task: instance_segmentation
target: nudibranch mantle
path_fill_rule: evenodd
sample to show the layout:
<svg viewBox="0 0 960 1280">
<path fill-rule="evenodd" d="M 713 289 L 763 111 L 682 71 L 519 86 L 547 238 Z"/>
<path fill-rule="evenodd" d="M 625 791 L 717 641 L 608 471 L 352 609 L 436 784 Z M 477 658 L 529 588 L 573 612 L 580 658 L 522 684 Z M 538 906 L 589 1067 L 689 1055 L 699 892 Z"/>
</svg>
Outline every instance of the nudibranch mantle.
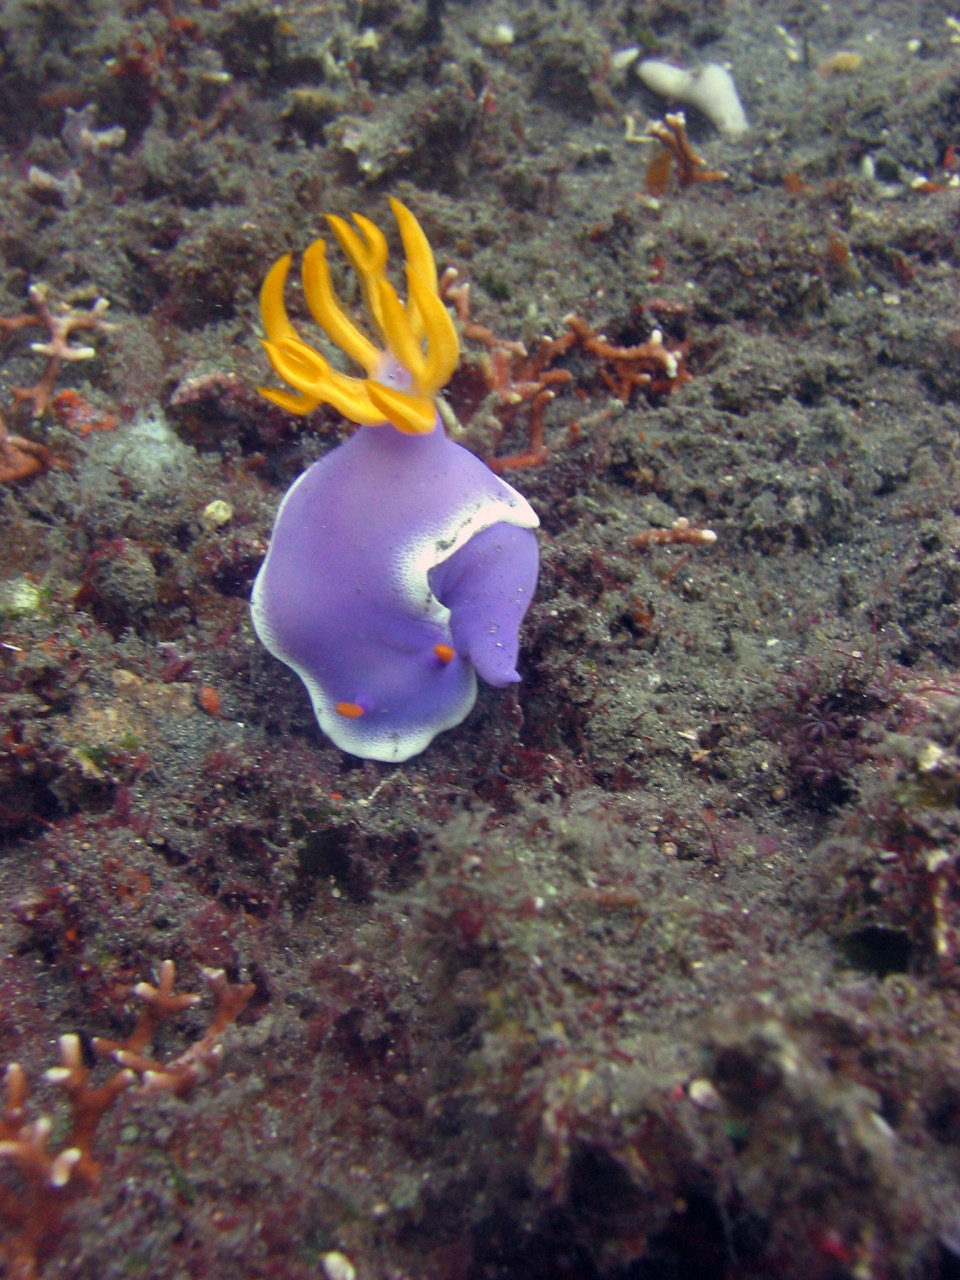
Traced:
<svg viewBox="0 0 960 1280">
<path fill-rule="evenodd" d="M 267 352 L 275 370 L 300 393 L 264 391 L 268 399 L 300 414 L 328 401 L 360 426 L 350 438 L 310 467 L 287 492 L 278 511 L 266 558 L 256 579 L 251 603 L 254 627 L 264 646 L 301 676 L 321 728 L 341 749 L 363 757 L 399 763 L 423 750 L 436 734 L 461 722 L 475 704 L 477 674 L 496 687 L 516 682 L 519 626 L 532 600 L 538 575 L 537 516 L 524 497 L 492 473 L 476 456 L 447 438 L 432 399 L 454 369 L 458 352 L 455 329 L 438 295 L 432 252 L 412 214 L 392 200 L 407 258 L 408 300 L 404 308 L 385 279 L 386 243 L 371 222 L 353 215 L 361 236 L 337 218 L 328 221 L 362 281 L 367 307 L 383 337 L 386 351 L 375 348 L 341 311 L 332 293 L 322 241 L 308 248 L 303 267 L 304 289 L 314 317 L 368 372 L 365 382 L 339 373 L 300 339 L 283 310 L 282 290 L 290 260 L 281 260 L 268 275 L 261 297 Z"/>
</svg>

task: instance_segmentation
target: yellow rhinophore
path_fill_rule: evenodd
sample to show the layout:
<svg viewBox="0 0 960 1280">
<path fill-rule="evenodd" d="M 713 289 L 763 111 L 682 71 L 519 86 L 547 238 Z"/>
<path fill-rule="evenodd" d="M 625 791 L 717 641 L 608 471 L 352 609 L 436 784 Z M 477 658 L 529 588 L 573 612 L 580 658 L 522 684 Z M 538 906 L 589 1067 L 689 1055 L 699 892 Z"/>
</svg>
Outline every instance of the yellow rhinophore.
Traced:
<svg viewBox="0 0 960 1280">
<path fill-rule="evenodd" d="M 353 213 L 356 230 L 340 217 L 328 216 L 328 225 L 361 281 L 366 308 L 382 338 L 384 350 L 379 348 L 343 313 L 331 285 L 324 240 L 316 240 L 304 253 L 302 267 L 303 290 L 312 315 L 334 343 L 365 369 L 366 378 L 352 377 L 335 370 L 323 356 L 300 337 L 287 316 L 282 295 L 292 258 L 284 255 L 269 271 L 261 288 L 260 307 L 266 338 L 263 344 L 273 369 L 297 394 L 265 388 L 259 394 L 290 413 L 306 414 L 326 402 L 354 423 L 371 426 L 389 422 L 406 435 L 432 432 L 436 421 L 434 398 L 452 375 L 459 357 L 458 337 L 451 318 L 439 296 L 436 268 L 429 242 L 413 214 L 396 199 L 389 200 L 399 228 L 406 261 L 407 300 L 404 306 L 385 274 L 388 251 L 385 237 L 370 220 Z M 393 361 L 411 377 L 409 391 L 382 383 Z"/>
</svg>

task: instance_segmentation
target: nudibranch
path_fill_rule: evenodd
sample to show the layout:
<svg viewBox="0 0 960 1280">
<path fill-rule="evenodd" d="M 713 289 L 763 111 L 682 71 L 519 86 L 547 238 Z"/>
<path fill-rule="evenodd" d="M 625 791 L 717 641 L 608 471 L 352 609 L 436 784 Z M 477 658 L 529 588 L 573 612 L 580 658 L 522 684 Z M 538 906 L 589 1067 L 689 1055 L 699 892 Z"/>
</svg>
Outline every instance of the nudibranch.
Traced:
<svg viewBox="0 0 960 1280">
<path fill-rule="evenodd" d="M 320 727 L 342 750 L 362 757 L 398 763 L 422 751 L 437 733 L 461 723 L 476 701 L 476 674 L 499 688 L 517 681 L 518 630 L 532 599 L 538 577 L 537 515 L 522 496 L 446 435 L 434 401 L 456 368 L 459 352 L 456 328 L 439 295 L 434 257 L 422 228 L 408 208 L 391 199 L 406 259 L 406 303 L 386 278 L 388 247 L 383 234 L 369 219 L 328 217 L 330 229 L 359 278 L 366 310 L 382 341 L 382 350 L 347 316 L 334 294 L 322 239 L 304 252 L 301 282 L 310 313 L 334 344 L 364 368 L 364 379 L 342 374 L 301 338 L 284 309 L 284 289 L 291 259 L 285 255 L 268 271 L 260 297 L 266 352 L 275 373 L 295 391 L 260 389 L 267 400 L 293 414 L 306 414 L 327 402 L 359 429 L 300 476 L 281 501 L 266 557 L 252 589 L 252 619 L 259 638 L 274 655 L 292 668 L 306 685 Z"/>
</svg>

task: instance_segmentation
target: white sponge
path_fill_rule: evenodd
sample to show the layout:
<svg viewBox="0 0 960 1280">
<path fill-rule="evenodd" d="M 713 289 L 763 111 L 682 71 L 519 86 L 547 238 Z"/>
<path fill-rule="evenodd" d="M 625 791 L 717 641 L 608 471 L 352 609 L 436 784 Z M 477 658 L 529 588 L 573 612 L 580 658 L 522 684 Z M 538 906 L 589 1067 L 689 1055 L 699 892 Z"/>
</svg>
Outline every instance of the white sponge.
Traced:
<svg viewBox="0 0 960 1280">
<path fill-rule="evenodd" d="M 696 71 L 687 70 L 659 60 L 645 60 L 636 65 L 637 74 L 646 86 L 658 94 L 695 106 L 709 118 L 724 137 L 731 139 L 739 138 L 750 127 L 733 79 L 727 70 L 718 63 L 710 63 Z"/>
</svg>

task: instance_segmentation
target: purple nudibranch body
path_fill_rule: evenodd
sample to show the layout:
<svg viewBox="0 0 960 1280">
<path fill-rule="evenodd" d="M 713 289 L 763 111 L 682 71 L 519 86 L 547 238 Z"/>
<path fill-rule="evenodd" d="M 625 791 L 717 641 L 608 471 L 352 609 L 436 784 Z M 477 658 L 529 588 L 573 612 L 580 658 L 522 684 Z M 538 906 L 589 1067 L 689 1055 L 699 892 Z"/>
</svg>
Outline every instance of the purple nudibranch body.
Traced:
<svg viewBox="0 0 960 1280">
<path fill-rule="evenodd" d="M 361 278 L 368 307 L 387 349 L 376 349 L 341 311 L 332 293 L 321 241 L 304 254 L 304 288 L 312 313 L 338 344 L 366 367 L 367 380 L 346 378 L 298 338 L 283 309 L 282 294 L 289 259 L 282 259 L 267 277 L 261 297 L 267 353 L 276 371 L 300 393 L 263 392 L 271 401 L 300 414 L 327 400 L 360 425 L 357 433 L 311 466 L 294 484 L 281 502 L 267 554 L 252 591 L 252 618 L 260 641 L 304 680 L 321 729 L 343 750 L 368 758 L 398 763 L 423 750 L 436 734 L 461 722 L 476 702 L 476 674 L 497 687 L 517 681 L 518 630 L 533 597 L 538 573 L 537 516 L 525 498 L 489 470 L 476 456 L 447 438 L 433 399 L 453 371 L 459 353 L 455 329 L 438 295 L 432 251 L 411 213 L 392 200 L 407 258 L 408 300 L 404 308 L 385 279 L 386 243 L 374 225 L 354 214 L 360 236 L 346 223 L 330 218 L 331 227 Z"/>
</svg>

